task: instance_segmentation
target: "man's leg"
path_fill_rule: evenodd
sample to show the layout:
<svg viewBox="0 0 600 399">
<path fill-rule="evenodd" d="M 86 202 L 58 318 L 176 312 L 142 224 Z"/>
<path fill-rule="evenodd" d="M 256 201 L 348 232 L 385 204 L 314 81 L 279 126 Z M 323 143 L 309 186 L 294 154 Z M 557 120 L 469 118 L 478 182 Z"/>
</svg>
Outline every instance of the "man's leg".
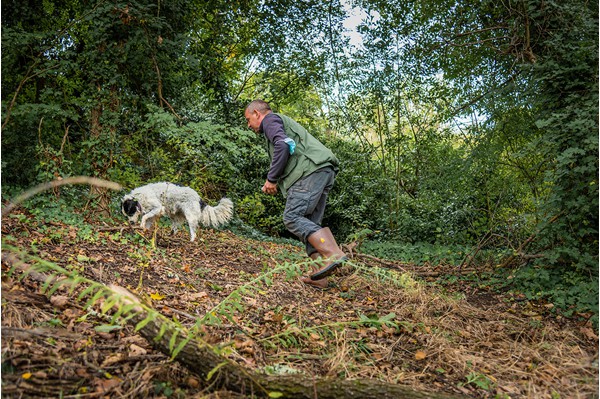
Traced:
<svg viewBox="0 0 600 399">
<path fill-rule="evenodd" d="M 329 168 L 316 172 L 300 180 L 288 190 L 288 198 L 284 215 L 284 222 L 289 231 L 295 234 L 305 243 L 307 254 L 314 259 L 320 254 L 325 260 L 321 268 L 313 271 L 309 278 L 301 279 L 306 283 L 320 287 L 327 282 L 313 283 L 317 280 L 322 280 L 332 273 L 346 258 L 345 254 L 340 250 L 330 230 L 320 226 L 324 212 L 328 193 L 333 185 L 335 174 L 332 169 Z"/>
<path fill-rule="evenodd" d="M 333 185 L 335 174 L 332 169 L 326 168 L 315 172 L 305 178 L 301 179 L 288 189 L 286 206 L 283 215 L 283 220 L 286 228 L 300 239 L 303 243 L 307 244 L 306 249 L 309 256 L 317 250 L 308 243 L 308 237 L 312 234 L 321 229 L 320 225 L 324 212 L 327 194 Z"/>
</svg>

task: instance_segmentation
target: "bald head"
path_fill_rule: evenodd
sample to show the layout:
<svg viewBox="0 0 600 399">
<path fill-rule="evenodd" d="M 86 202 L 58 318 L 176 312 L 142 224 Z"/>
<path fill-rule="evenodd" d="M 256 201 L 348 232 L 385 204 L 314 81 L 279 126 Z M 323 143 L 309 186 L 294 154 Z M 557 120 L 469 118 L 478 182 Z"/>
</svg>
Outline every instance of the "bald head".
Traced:
<svg viewBox="0 0 600 399">
<path fill-rule="evenodd" d="M 248 127 L 258 133 L 260 132 L 260 125 L 265 116 L 266 115 L 272 112 L 270 107 L 268 103 L 262 100 L 254 100 L 246 107 L 245 112 L 245 118 L 247 122 Z"/>
</svg>

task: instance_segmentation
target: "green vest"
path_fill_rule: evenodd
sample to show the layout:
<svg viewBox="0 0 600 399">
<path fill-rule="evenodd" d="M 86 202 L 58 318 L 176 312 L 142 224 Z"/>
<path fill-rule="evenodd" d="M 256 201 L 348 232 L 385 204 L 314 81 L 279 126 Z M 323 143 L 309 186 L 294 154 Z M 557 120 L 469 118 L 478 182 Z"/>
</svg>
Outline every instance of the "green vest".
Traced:
<svg viewBox="0 0 600 399">
<path fill-rule="evenodd" d="M 324 167 L 332 166 L 337 173 L 339 161 L 330 149 L 325 146 L 298 123 L 292 119 L 284 115 L 276 113 L 282 119 L 286 135 L 295 141 L 296 145 L 294 153 L 290 155 L 286 166 L 277 184 L 281 189 L 283 196 L 286 197 L 288 189 L 298 180 Z M 267 144 L 270 158 L 273 159 L 274 145 L 267 139 Z"/>
</svg>

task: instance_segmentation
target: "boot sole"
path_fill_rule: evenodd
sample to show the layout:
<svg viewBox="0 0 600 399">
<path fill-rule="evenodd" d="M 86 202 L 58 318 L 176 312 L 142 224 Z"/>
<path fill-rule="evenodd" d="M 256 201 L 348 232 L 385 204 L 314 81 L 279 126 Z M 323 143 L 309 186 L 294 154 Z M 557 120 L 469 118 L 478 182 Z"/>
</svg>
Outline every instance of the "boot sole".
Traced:
<svg viewBox="0 0 600 399">
<path fill-rule="evenodd" d="M 303 280 L 302 278 L 299 280 L 307 286 L 319 291 L 327 291 L 331 289 L 333 287 L 329 284 L 324 287 L 319 286 L 314 284 L 316 281 L 311 280 L 309 277 L 304 276 L 302 277 L 307 279 L 308 280 Z"/>
</svg>

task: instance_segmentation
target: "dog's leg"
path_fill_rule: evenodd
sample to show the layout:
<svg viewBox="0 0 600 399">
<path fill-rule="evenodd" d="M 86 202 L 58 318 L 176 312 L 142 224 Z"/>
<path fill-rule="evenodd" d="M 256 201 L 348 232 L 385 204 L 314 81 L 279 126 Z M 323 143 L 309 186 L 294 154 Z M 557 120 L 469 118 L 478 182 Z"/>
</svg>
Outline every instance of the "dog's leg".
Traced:
<svg viewBox="0 0 600 399">
<path fill-rule="evenodd" d="M 177 215 L 170 215 L 171 223 L 172 234 L 175 235 L 185 220 L 180 214 L 175 214 Z"/>
<path fill-rule="evenodd" d="M 154 223 L 155 219 L 158 219 L 163 212 L 163 207 L 161 206 L 157 206 L 159 207 L 155 207 L 149 212 L 142 216 L 141 223 L 140 222 L 141 227 L 145 229 L 149 229 Z"/>
<path fill-rule="evenodd" d="M 188 219 L 188 224 L 190 232 L 190 241 L 194 241 L 196 237 L 196 232 L 198 224 L 196 220 L 190 221 Z"/>
<path fill-rule="evenodd" d="M 148 218 L 144 221 L 141 224 L 144 229 L 149 229 L 154 225 L 158 218 L 159 217 L 155 217 L 153 218 Z"/>
<path fill-rule="evenodd" d="M 183 207 L 182 211 L 187 221 L 190 232 L 190 241 L 194 241 L 196 237 L 196 232 L 198 225 L 198 219 L 196 214 L 199 210 L 199 204 L 193 205 L 187 204 L 188 206 Z"/>
</svg>

